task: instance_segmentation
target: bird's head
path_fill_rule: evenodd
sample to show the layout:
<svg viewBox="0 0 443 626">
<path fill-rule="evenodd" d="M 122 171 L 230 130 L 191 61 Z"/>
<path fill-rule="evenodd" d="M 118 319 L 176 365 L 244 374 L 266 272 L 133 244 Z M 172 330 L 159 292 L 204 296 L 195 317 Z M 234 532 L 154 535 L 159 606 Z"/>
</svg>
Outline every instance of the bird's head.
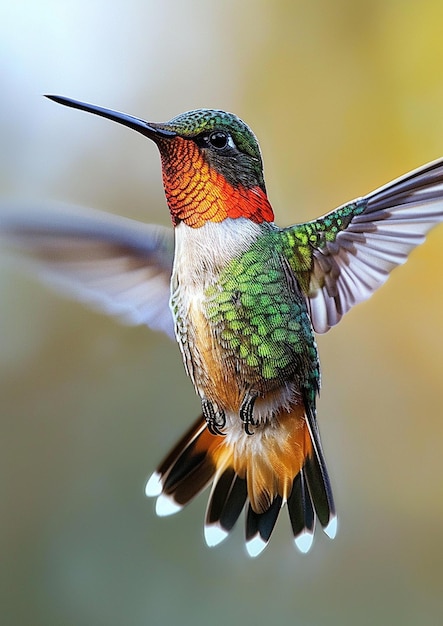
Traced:
<svg viewBox="0 0 443 626">
<path fill-rule="evenodd" d="M 128 126 L 153 140 L 158 146 L 161 156 L 164 188 L 174 226 L 181 222 L 197 229 L 208 221 L 220 222 L 227 218 L 245 217 L 257 223 L 273 221 L 273 211 L 267 199 L 263 173 L 263 165 L 260 150 L 256 137 L 246 124 L 233 114 L 218 110 L 200 109 L 183 113 L 164 123 L 152 123 L 115 111 L 58 96 L 47 96 L 52 100 L 71 107 L 90 112 Z"/>
</svg>

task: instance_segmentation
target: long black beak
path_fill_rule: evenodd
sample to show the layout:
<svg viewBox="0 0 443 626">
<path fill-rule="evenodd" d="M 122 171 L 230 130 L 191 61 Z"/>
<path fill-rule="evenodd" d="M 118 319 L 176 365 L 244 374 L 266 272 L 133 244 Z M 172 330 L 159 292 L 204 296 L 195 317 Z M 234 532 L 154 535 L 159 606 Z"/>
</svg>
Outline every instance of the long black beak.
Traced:
<svg viewBox="0 0 443 626">
<path fill-rule="evenodd" d="M 164 138 L 172 138 L 176 136 L 175 132 L 162 127 L 163 125 L 152 124 L 148 123 L 141 119 L 119 112 L 94 105 L 74 100 L 66 97 L 51 95 L 45 95 L 49 99 L 66 106 L 92 113 L 119 123 L 132 129 L 137 131 L 153 140 Z"/>
</svg>

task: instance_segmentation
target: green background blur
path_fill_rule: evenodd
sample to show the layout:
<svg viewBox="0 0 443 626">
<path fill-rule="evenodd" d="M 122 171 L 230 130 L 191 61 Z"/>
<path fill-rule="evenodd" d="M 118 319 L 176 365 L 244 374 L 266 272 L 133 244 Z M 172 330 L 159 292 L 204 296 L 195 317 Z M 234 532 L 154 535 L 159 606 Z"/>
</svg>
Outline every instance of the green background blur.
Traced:
<svg viewBox="0 0 443 626">
<path fill-rule="evenodd" d="M 333 543 L 319 532 L 310 555 L 300 555 L 293 547 L 285 514 L 269 547 L 258 561 L 246 558 L 242 542 L 242 523 L 228 542 L 211 551 L 204 546 L 202 532 L 205 496 L 174 518 L 158 519 L 144 493 L 145 479 L 200 409 L 183 369 L 177 347 L 165 337 L 143 328 L 129 328 L 60 298 L 20 272 L 4 251 L 0 258 L 0 623 L 9 626 L 139 626 L 149 624 L 232 624 L 371 625 L 376 624 L 433 625 L 443 623 L 443 422 L 441 412 L 443 397 L 443 230 L 441 226 L 369 302 L 354 309 L 336 329 L 318 339 L 324 374 L 319 419 L 340 517 L 339 534 Z M 0 6 L 0 180 L 2 197 L 36 200 L 59 200 L 168 225 L 156 147 L 129 130 L 42 99 L 41 93 L 64 94 L 159 122 L 197 106 L 232 109 L 256 130 L 264 155 L 268 190 L 280 225 L 311 219 L 430 160 L 443 156 L 443 3 L 436 1 L 196 1 L 24 1 Z"/>
</svg>

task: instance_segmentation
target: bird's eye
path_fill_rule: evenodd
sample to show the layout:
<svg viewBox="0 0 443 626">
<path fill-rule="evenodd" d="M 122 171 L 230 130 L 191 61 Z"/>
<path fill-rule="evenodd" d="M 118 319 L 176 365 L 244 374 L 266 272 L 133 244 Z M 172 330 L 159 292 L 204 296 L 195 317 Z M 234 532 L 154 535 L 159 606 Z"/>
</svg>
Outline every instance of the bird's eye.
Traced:
<svg viewBox="0 0 443 626">
<path fill-rule="evenodd" d="M 217 149 L 222 149 L 226 147 L 228 143 L 228 138 L 229 140 L 228 134 L 222 131 L 214 131 L 209 135 L 208 140 L 211 145 L 212 146 Z"/>
</svg>

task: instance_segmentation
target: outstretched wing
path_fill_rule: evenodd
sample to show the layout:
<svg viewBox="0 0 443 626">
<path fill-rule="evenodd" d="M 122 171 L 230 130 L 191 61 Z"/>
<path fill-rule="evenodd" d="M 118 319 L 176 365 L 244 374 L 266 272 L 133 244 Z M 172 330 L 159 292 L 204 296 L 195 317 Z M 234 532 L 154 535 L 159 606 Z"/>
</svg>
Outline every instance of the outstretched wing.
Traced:
<svg viewBox="0 0 443 626">
<path fill-rule="evenodd" d="M 18 206 L 0 207 L 0 239 L 10 248 L 14 248 L 31 260 L 31 268 L 36 270 L 42 279 L 68 295 L 108 314 L 118 316 L 125 322 L 134 325 L 145 324 L 156 330 L 161 330 L 174 338 L 172 314 L 169 308 L 170 284 L 174 251 L 174 237 L 172 229 L 142 223 L 132 220 L 96 211 L 66 207 L 31 209 Z"/>
<path fill-rule="evenodd" d="M 343 206 L 315 221 L 292 226 L 282 231 L 290 251 L 290 262 L 309 303 L 312 323 L 316 332 L 323 333 L 339 322 L 342 316 L 354 305 L 365 300 L 380 286 L 384 283 L 393 268 L 405 262 L 412 249 L 423 242 L 428 231 L 443 219 L 443 158 L 419 168 L 363 197 Z"/>
</svg>

